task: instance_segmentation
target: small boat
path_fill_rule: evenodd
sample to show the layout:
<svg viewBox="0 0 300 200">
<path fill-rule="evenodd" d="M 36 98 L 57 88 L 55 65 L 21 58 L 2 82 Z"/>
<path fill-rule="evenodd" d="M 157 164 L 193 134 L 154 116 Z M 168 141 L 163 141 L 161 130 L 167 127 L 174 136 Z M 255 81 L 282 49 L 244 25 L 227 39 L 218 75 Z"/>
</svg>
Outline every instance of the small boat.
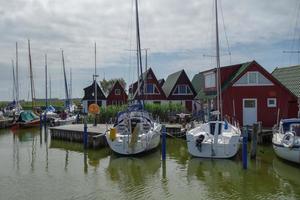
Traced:
<svg viewBox="0 0 300 200">
<path fill-rule="evenodd" d="M 62 113 L 61 112 L 60 117 L 54 117 L 50 118 L 50 125 L 53 126 L 58 126 L 65 125 L 74 124 L 76 122 L 77 118 L 77 116 L 75 115 L 70 115 L 66 113 Z"/>
<path fill-rule="evenodd" d="M 237 154 L 240 144 L 241 131 L 236 127 L 232 125 L 225 121 L 211 121 L 207 123 L 204 123 L 193 129 L 187 132 L 187 135 L 186 135 L 188 150 L 191 155 L 195 157 L 210 158 L 229 158 L 233 157 Z"/>
<path fill-rule="evenodd" d="M 296 119 L 285 119 L 281 120 L 278 128 L 273 130 L 273 137 L 272 141 L 273 145 L 273 148 L 277 156 L 281 158 L 292 162 L 299 163 L 300 163 L 300 118 Z"/>
<path fill-rule="evenodd" d="M 126 155 L 134 155 L 146 152 L 156 148 L 160 142 L 160 138 L 161 124 L 154 122 L 151 118 L 148 112 L 144 110 L 140 104 L 135 104 L 128 107 L 127 111 L 122 112 L 118 114 L 116 121 L 113 128 L 109 131 L 106 134 L 107 141 L 110 148 L 115 152 L 119 154 Z"/>
<path fill-rule="evenodd" d="M 40 118 L 31 111 L 22 111 L 19 116 L 19 117 L 16 121 L 16 122 L 13 126 L 13 128 L 26 128 L 35 127 L 40 125 Z"/>
</svg>

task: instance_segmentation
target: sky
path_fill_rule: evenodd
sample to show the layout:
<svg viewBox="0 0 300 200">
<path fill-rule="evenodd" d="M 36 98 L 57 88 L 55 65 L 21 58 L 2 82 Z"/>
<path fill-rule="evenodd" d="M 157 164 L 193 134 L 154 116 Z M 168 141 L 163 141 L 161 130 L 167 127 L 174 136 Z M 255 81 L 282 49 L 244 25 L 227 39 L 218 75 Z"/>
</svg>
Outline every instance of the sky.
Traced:
<svg viewBox="0 0 300 200">
<path fill-rule="evenodd" d="M 20 99 L 30 99 L 29 65 L 27 42 L 30 38 L 36 98 L 45 98 L 45 90 L 44 57 L 47 53 L 49 78 L 51 78 L 51 97 L 65 98 L 62 68 L 61 50 L 64 51 L 66 67 L 69 83 L 69 73 L 72 68 L 72 98 L 83 98 L 83 88 L 91 84 L 94 71 L 94 43 L 97 42 L 97 72 L 99 79 L 124 78 L 128 85 L 137 79 L 135 59 L 135 24 L 133 0 L 9 0 L 0 0 L 0 100 L 12 100 L 12 60 L 15 60 L 15 46 L 18 41 L 19 57 L 19 67 Z M 196 73 L 215 66 L 215 24 L 213 0 L 139 0 L 141 43 L 142 48 L 148 48 L 148 66 L 152 68 L 158 79 L 165 78 L 170 74 L 184 68 L 191 80 Z M 276 67 L 287 66 L 299 64 L 299 54 L 284 54 L 283 50 L 298 50 L 300 46 L 300 19 L 299 14 L 300 2 L 296 0 L 219 0 L 219 29 L 222 66 L 255 60 L 270 72 Z"/>
</svg>

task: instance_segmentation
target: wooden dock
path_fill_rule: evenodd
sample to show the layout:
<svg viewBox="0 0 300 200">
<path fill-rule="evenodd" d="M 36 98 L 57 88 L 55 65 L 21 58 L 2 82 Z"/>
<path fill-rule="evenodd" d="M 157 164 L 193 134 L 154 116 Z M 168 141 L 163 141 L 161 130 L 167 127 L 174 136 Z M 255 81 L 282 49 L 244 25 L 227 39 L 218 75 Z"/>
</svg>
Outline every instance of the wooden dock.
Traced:
<svg viewBox="0 0 300 200">
<path fill-rule="evenodd" d="M 83 143 L 83 138 L 84 124 L 73 124 L 71 125 L 66 125 L 55 127 L 51 127 L 50 130 L 50 134 L 52 139 L 57 140 L 62 140 L 66 141 Z M 112 125 L 100 124 L 96 125 L 98 126 L 93 126 L 92 124 L 88 124 L 87 132 L 88 134 L 88 147 L 97 148 L 107 146 L 107 143 L 105 135 L 106 130 L 113 126 Z"/>
<path fill-rule="evenodd" d="M 166 128 L 167 136 L 177 138 L 185 138 L 186 132 L 186 130 L 184 130 L 182 125 L 180 124 L 164 124 Z"/>
<path fill-rule="evenodd" d="M 0 128 L 7 128 L 11 126 L 12 124 L 12 119 L 10 118 L 8 119 L 0 119 Z"/>
</svg>

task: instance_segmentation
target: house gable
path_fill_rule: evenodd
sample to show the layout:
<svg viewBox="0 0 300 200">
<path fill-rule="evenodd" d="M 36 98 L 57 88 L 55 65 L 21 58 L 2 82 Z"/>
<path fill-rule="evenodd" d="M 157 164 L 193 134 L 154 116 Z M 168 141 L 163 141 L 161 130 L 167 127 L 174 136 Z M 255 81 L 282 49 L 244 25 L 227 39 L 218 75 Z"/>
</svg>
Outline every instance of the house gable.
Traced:
<svg viewBox="0 0 300 200">
<path fill-rule="evenodd" d="M 84 89 L 84 96 L 82 100 L 94 100 L 95 98 L 94 94 L 95 92 L 95 81 L 93 81 L 93 83 L 89 86 L 85 88 Z M 98 84 L 97 82 L 96 86 L 97 84 L 97 99 L 100 100 L 106 100 L 106 96 L 104 94 L 102 90 Z"/>
<path fill-rule="evenodd" d="M 147 71 L 142 74 L 142 75 L 144 82 L 144 96 L 138 96 L 137 90 L 138 88 L 138 82 L 133 83 L 130 87 L 130 93 L 133 94 L 133 99 L 155 100 L 165 100 L 166 98 L 165 94 L 154 73 L 151 67 Z"/>
<path fill-rule="evenodd" d="M 185 72 L 186 71 L 182 70 L 180 71 L 169 75 L 163 87 L 168 99 L 171 100 L 188 100 L 192 98 L 193 99 L 196 95 L 195 89 L 194 89 L 192 84 Z"/>
<path fill-rule="evenodd" d="M 107 100 L 107 104 L 110 105 L 115 105 L 126 104 L 128 99 L 128 95 L 126 94 L 125 90 L 122 85 L 121 85 L 119 81 L 116 81 L 113 86 L 108 95 Z"/>
</svg>

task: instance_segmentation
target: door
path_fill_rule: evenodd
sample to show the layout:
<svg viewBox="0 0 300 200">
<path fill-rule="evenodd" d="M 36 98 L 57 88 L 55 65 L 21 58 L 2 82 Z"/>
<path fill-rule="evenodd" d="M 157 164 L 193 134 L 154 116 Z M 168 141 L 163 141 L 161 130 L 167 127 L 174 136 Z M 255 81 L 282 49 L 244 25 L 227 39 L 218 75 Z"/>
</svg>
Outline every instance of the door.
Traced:
<svg viewBox="0 0 300 200">
<path fill-rule="evenodd" d="M 257 122 L 257 99 L 243 99 L 243 125 L 252 125 Z"/>
</svg>

